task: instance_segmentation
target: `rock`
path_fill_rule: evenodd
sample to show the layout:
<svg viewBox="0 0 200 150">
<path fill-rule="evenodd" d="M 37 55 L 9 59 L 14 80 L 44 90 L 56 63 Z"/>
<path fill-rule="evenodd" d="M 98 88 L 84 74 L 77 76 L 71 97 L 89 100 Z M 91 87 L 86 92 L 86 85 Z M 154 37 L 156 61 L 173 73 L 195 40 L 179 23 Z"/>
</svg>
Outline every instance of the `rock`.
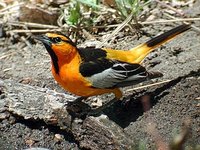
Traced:
<svg viewBox="0 0 200 150">
<path fill-rule="evenodd" d="M 41 119 L 53 124 L 58 122 L 56 115 L 59 111 L 60 116 L 64 117 L 66 119 L 70 119 L 70 118 L 62 116 L 62 110 L 65 114 L 65 116 L 69 116 L 64 106 L 66 104 L 59 102 L 64 100 L 67 101 L 66 97 L 62 95 L 54 94 L 56 92 L 50 92 L 47 89 L 38 87 L 31 86 L 24 84 L 18 83 L 14 83 L 11 81 L 4 81 L 6 92 L 6 97 L 1 102 L 0 100 L 0 104 L 5 105 L 7 105 L 7 110 L 22 117 L 26 119 Z M 68 120 L 69 123 L 72 120 Z"/>
<path fill-rule="evenodd" d="M 35 6 L 29 5 L 22 5 L 20 8 L 19 20 L 23 22 L 27 22 L 36 23 L 52 25 L 57 25 L 57 21 L 58 17 L 59 16 L 57 12 L 54 12 L 42 9 Z"/>
<path fill-rule="evenodd" d="M 84 120 L 82 124 L 73 124 L 72 128 L 72 132 L 77 140 L 78 140 L 81 148 L 86 149 L 90 149 L 94 150 L 101 149 L 131 149 L 131 141 L 127 139 L 125 134 L 124 133 L 122 128 L 121 128 L 113 122 L 108 119 L 106 115 L 102 115 L 98 117 L 89 117 Z"/>
</svg>

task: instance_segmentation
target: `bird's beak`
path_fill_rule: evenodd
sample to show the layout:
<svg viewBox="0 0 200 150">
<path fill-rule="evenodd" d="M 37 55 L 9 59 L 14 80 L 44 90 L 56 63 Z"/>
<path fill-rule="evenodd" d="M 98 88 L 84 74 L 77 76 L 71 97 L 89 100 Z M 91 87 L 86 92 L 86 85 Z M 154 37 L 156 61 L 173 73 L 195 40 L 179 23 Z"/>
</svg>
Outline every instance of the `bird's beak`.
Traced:
<svg viewBox="0 0 200 150">
<path fill-rule="evenodd" d="M 35 38 L 35 39 L 40 41 L 45 45 L 51 46 L 49 45 L 51 45 L 51 41 L 50 40 L 47 36 L 43 35 L 38 35 L 33 37 Z"/>
</svg>

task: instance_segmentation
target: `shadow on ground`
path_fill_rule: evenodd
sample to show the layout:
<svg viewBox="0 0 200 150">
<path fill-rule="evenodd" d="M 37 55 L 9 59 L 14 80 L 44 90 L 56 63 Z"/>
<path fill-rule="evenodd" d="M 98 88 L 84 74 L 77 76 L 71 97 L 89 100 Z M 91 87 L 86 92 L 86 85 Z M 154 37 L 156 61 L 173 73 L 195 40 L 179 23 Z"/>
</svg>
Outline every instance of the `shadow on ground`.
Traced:
<svg viewBox="0 0 200 150">
<path fill-rule="evenodd" d="M 130 123 L 132 123 L 136 121 L 139 117 L 143 115 L 144 112 L 149 110 L 150 109 L 160 101 L 165 95 L 169 94 L 169 89 L 174 86 L 181 81 L 181 80 L 191 76 L 200 76 L 200 70 L 197 70 L 197 72 L 192 71 L 187 75 L 183 76 L 171 81 L 168 83 L 162 86 L 158 87 L 152 91 L 143 91 L 137 92 L 130 96 L 124 98 L 123 101 L 118 101 L 114 103 L 111 107 L 107 108 L 104 110 L 103 111 L 109 118 L 109 119 L 113 121 L 121 127 L 124 128 L 128 127 Z"/>
</svg>

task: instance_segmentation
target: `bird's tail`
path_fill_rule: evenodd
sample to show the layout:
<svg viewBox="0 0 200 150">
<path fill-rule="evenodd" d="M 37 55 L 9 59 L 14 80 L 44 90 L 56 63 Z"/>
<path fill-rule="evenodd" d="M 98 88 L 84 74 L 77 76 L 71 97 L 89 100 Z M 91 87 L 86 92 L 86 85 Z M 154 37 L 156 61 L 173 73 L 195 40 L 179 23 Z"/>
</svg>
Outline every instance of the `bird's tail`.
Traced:
<svg viewBox="0 0 200 150">
<path fill-rule="evenodd" d="M 170 30 L 162 34 L 157 36 L 150 40 L 145 43 L 141 44 L 138 46 L 130 50 L 131 53 L 135 56 L 134 63 L 139 63 L 152 51 L 156 48 L 165 43 L 171 40 L 178 35 L 189 29 L 190 29 L 190 25 L 184 24 L 182 25 L 181 25 Z"/>
</svg>

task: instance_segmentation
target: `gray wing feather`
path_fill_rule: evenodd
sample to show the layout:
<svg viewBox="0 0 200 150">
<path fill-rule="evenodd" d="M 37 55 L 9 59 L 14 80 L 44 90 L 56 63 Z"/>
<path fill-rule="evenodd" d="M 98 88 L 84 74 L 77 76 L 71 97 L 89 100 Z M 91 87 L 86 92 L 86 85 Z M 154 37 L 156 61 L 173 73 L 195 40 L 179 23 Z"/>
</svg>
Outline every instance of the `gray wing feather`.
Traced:
<svg viewBox="0 0 200 150">
<path fill-rule="evenodd" d="M 148 73 L 145 68 L 138 64 L 119 63 L 115 64 L 112 67 L 105 70 L 99 73 L 95 74 L 90 77 L 88 77 L 88 79 L 92 84 L 93 87 L 100 88 L 105 88 L 122 87 L 131 85 L 136 84 L 139 82 L 141 82 L 147 79 L 148 75 Z"/>
</svg>

